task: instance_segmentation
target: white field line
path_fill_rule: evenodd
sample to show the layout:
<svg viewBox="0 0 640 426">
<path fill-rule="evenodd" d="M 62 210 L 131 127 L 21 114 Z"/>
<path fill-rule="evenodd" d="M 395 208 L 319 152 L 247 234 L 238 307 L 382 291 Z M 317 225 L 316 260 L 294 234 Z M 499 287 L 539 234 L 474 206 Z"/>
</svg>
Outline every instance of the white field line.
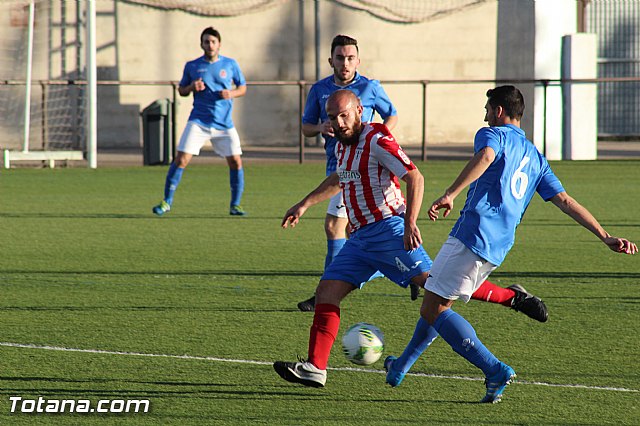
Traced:
<svg viewBox="0 0 640 426">
<path fill-rule="evenodd" d="M 204 356 L 178 355 L 145 353 L 122 351 L 113 351 L 94 349 L 83 349 L 44 345 L 27 344 L 4 342 L 0 342 L 0 347 L 7 347 L 31 349 L 96 354 L 117 355 L 147 357 L 210 361 L 242 364 L 263 365 L 272 365 L 272 362 L 223 358 Z M 635 389 L 616 387 L 592 386 L 577 384 L 557 384 L 541 382 L 517 380 L 515 384 L 544 386 L 562 388 L 570 388 L 607 391 L 640 393 L 640 389 Z M 473 381 L 483 381 L 485 378 L 418 373 L 407 373 L 408 376 Z M 385 374 L 384 370 L 379 370 L 349 367 L 342 367 L 340 368 L 327 368 L 333 371 L 342 371 L 368 373 Z"/>
</svg>

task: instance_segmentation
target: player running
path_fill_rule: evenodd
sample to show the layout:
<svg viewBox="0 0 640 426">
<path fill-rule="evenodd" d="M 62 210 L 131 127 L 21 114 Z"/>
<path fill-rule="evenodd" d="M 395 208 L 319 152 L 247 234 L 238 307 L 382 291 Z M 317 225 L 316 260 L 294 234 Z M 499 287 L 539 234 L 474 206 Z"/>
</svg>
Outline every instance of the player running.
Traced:
<svg viewBox="0 0 640 426">
<path fill-rule="evenodd" d="M 244 216 L 246 213 L 240 205 L 244 187 L 244 171 L 242 165 L 240 140 L 232 120 L 233 99 L 244 96 L 246 92 L 246 82 L 236 60 L 220 55 L 221 39 L 220 33 L 210 26 L 202 31 L 200 41 L 204 56 L 186 63 L 178 89 L 179 94 L 184 97 L 193 93 L 193 108 L 177 149 L 178 152 L 167 173 L 164 192 L 164 199 L 151 210 L 159 217 L 170 211 L 175 192 L 181 180 L 184 171 L 194 155 L 198 155 L 204 144 L 209 140 L 217 154 L 225 158 L 229 167 L 231 194 L 229 215 Z"/>
<path fill-rule="evenodd" d="M 623 238 L 611 237 L 588 210 L 567 194 L 546 160 L 526 137 L 519 124 L 524 111 L 524 97 L 515 86 L 502 86 L 488 91 L 485 121 L 490 125 L 479 130 L 475 136 L 474 147 L 475 154 L 444 194 L 433 203 L 428 213 L 430 219 L 435 221 L 439 215 L 438 210 L 444 209 L 443 217 L 447 217 L 453 208 L 455 198 L 469 185 L 467 199 L 460 216 L 435 260 L 425 285 L 425 293 L 414 335 L 400 358 L 389 356 L 385 361 L 386 381 L 393 386 L 399 385 L 413 364 L 439 334 L 454 350 L 483 371 L 486 377 L 486 395 L 482 402 L 499 402 L 504 389 L 516 375 L 511 367 L 499 361 L 479 340 L 472 326 L 451 308 L 455 300 L 468 301 L 475 290 L 502 262 L 514 243 L 516 229 L 536 191 L 546 201 L 550 201 L 577 222 L 593 233 L 612 250 L 619 253 L 634 254 L 638 252 L 637 245 Z"/>
<path fill-rule="evenodd" d="M 324 107 L 327 99 L 334 91 L 346 89 L 355 93 L 359 97 L 363 109 L 362 122 L 372 122 L 375 114 L 378 113 L 389 130 L 394 128 L 398 120 L 397 111 L 379 81 L 370 79 L 356 72 L 360 62 L 357 40 L 346 35 L 338 35 L 333 38 L 331 45 L 331 55 L 328 61 L 333 70 L 333 74 L 317 82 L 312 86 L 308 95 L 302 119 L 302 132 L 307 137 L 313 137 L 322 134 L 326 156 L 326 177 L 335 172 L 337 165 L 335 154 L 335 147 L 338 141 Z M 328 266 L 345 243 L 347 237 L 346 228 L 348 224 L 346 209 L 340 192 L 330 199 L 325 219 L 325 232 L 327 240 L 327 250 L 324 267 Z M 297 304 L 300 311 L 313 311 L 315 306 L 315 295 Z M 378 274 L 371 278 L 382 276 Z"/>
<path fill-rule="evenodd" d="M 361 122 L 363 108 L 355 94 L 348 90 L 339 90 L 330 95 L 326 103 L 326 110 L 334 132 L 339 142 L 336 146 L 337 169 L 306 197 L 287 211 L 282 222 L 282 227 L 295 226 L 309 207 L 334 196 L 342 190 L 352 234 L 340 251 L 326 269 L 316 289 L 316 306 L 310 334 L 308 360 L 299 362 L 276 362 L 273 367 L 281 377 L 288 381 L 314 387 L 325 386 L 328 359 L 339 328 L 340 320 L 340 303 L 350 292 L 366 283 L 373 273 L 380 271 L 387 277 L 405 289 L 412 280 L 422 286 L 432 262 L 421 245 L 422 239 L 416 223 L 423 196 L 423 176 L 399 146 L 385 125 Z M 406 204 L 400 189 L 398 177 L 406 182 L 407 199 Z"/>
</svg>

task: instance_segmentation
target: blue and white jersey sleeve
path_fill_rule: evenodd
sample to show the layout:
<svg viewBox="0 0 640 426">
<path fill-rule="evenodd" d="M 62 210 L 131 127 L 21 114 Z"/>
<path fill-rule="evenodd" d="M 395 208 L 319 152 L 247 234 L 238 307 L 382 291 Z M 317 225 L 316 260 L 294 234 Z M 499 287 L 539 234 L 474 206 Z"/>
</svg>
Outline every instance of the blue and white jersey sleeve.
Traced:
<svg viewBox="0 0 640 426">
<path fill-rule="evenodd" d="M 503 149 L 503 139 L 501 136 L 500 132 L 496 131 L 495 128 L 489 127 L 482 127 L 476 134 L 474 140 L 474 152 L 476 154 L 486 147 L 492 148 L 495 153 L 496 157 L 501 156 Z"/>
<path fill-rule="evenodd" d="M 187 62 L 184 68 L 182 77 L 179 83 L 179 87 L 184 87 L 189 86 L 192 82 L 193 80 L 191 76 L 191 70 L 194 66 L 192 62 Z"/>
<path fill-rule="evenodd" d="M 233 71 L 233 75 L 232 79 L 236 87 L 242 86 L 246 85 L 246 80 L 236 60 L 229 58 L 231 62 L 231 67 Z"/>
<path fill-rule="evenodd" d="M 377 113 L 381 116 L 383 120 L 391 116 L 397 116 L 397 111 L 384 89 L 378 82 L 377 88 L 374 108 Z"/>
<path fill-rule="evenodd" d="M 321 108 L 317 89 L 317 85 L 313 85 L 308 94 L 302 119 L 302 124 L 318 124 L 320 121 L 323 108 Z"/>
<path fill-rule="evenodd" d="M 560 193 L 565 191 L 559 179 L 555 175 L 551 169 L 546 159 L 547 158 L 542 157 L 543 163 L 541 174 L 541 178 L 539 183 L 535 189 L 544 201 L 548 201 L 556 195 Z"/>
</svg>

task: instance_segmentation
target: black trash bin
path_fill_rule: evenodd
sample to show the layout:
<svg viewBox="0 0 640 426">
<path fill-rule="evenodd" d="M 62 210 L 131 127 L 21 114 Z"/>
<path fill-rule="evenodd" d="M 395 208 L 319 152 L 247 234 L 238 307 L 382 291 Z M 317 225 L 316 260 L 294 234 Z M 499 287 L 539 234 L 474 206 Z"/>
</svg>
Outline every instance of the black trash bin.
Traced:
<svg viewBox="0 0 640 426">
<path fill-rule="evenodd" d="M 143 109 L 141 113 L 143 136 L 143 165 L 169 165 L 173 160 L 175 153 L 172 128 L 172 103 L 170 99 L 159 99 Z"/>
</svg>

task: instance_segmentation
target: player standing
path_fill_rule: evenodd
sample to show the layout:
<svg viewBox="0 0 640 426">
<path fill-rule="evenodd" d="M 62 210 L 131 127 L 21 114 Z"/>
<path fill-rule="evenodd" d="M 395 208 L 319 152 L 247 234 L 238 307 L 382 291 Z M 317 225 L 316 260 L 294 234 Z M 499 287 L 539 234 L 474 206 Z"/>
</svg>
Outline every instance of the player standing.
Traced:
<svg viewBox="0 0 640 426">
<path fill-rule="evenodd" d="M 482 402 L 498 402 L 505 388 L 515 376 L 515 370 L 501 362 L 480 342 L 472 326 L 451 308 L 455 300 L 468 301 L 475 290 L 502 262 L 514 243 L 516 229 L 536 191 L 546 201 L 550 201 L 577 222 L 593 233 L 612 250 L 619 253 L 634 254 L 638 251 L 636 244 L 622 238 L 613 237 L 607 233 L 589 211 L 567 194 L 546 160 L 526 137 L 519 124 L 524 111 L 524 97 L 515 86 L 502 86 L 488 91 L 485 120 L 490 125 L 480 129 L 475 136 L 474 147 L 475 154 L 444 194 L 433 203 L 428 213 L 431 220 L 437 220 L 440 209 L 444 209 L 444 218 L 452 211 L 455 198 L 469 185 L 467 199 L 460 216 L 436 258 L 425 285 L 425 293 L 418 322 L 412 339 L 400 358 L 386 357 L 387 383 L 397 386 L 416 359 L 439 334 L 457 352 L 485 373 L 487 393 Z"/>
<path fill-rule="evenodd" d="M 185 169 L 194 155 L 198 155 L 205 142 L 210 141 L 216 153 L 225 158 L 229 167 L 231 195 L 229 215 L 242 216 L 246 214 L 240 205 L 244 187 L 244 171 L 242 165 L 240 140 L 232 120 L 233 99 L 246 95 L 246 82 L 236 60 L 220 55 L 221 39 L 220 33 L 210 26 L 202 31 L 200 39 L 204 55 L 192 61 L 186 63 L 178 91 L 181 96 L 185 97 L 193 93 L 193 108 L 180 140 L 176 157 L 170 166 L 166 178 L 163 201 L 152 209 L 154 214 L 161 216 L 170 211 L 175 193 Z"/>
</svg>

